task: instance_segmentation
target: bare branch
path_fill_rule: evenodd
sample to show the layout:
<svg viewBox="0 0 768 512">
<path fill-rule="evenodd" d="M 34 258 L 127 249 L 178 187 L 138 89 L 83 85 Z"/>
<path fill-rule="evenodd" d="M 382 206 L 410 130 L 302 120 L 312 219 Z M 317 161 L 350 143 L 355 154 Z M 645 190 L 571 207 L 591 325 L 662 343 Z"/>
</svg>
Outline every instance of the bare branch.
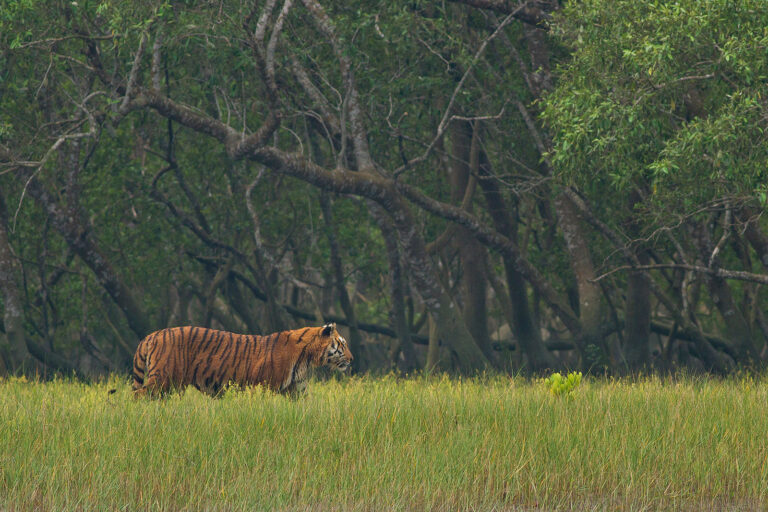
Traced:
<svg viewBox="0 0 768 512">
<path fill-rule="evenodd" d="M 261 225 L 259 218 L 252 201 L 252 193 L 255 187 L 259 184 L 265 173 L 265 170 L 262 166 L 256 178 L 247 188 L 245 192 L 245 197 L 247 209 L 251 217 L 253 228 L 253 237 L 257 252 L 265 259 L 271 269 L 277 269 L 277 265 L 272 256 L 263 246 L 261 234 Z"/>
<path fill-rule="evenodd" d="M 376 171 L 376 167 L 371 156 L 367 140 L 367 133 L 359 100 L 359 94 L 356 88 L 351 64 L 348 57 L 342 49 L 332 21 L 328 16 L 321 5 L 315 0 L 303 0 L 305 5 L 312 15 L 313 20 L 319 29 L 328 39 L 338 59 L 346 92 L 345 97 L 342 103 L 343 115 L 341 121 L 342 135 L 344 135 L 344 118 L 348 115 L 351 125 L 353 148 L 357 165 L 357 170 L 361 172 L 372 173 Z M 345 137 L 342 136 L 342 150 L 345 146 Z M 339 158 L 343 158 L 343 150 Z"/>
<path fill-rule="evenodd" d="M 120 113 L 127 113 L 129 110 L 129 103 L 133 95 L 134 90 L 136 87 L 139 68 L 145 49 L 146 44 L 148 37 L 147 32 L 143 32 L 141 37 L 138 49 L 135 56 L 126 87 L 125 92 L 120 108 Z"/>
<path fill-rule="evenodd" d="M 40 40 L 32 41 L 20 44 L 17 48 L 19 50 L 31 47 L 40 46 L 52 47 L 58 43 L 69 40 L 74 39 L 103 40 L 111 40 L 121 37 L 117 34 L 99 36 L 95 36 L 90 34 L 74 34 L 57 38 L 51 38 Z"/>
<path fill-rule="evenodd" d="M 95 125 L 92 125 L 90 130 L 86 132 L 67 134 L 60 136 L 52 146 L 47 151 L 41 160 L 35 163 L 31 162 L 27 162 L 23 165 L 18 163 L 11 169 L 7 172 L 25 167 L 36 167 L 34 171 L 29 175 L 25 183 L 20 196 L 18 205 L 14 214 L 11 232 L 15 232 L 18 215 L 19 213 L 28 188 L 30 184 L 50 158 L 50 156 L 60 148 L 62 144 L 68 140 L 80 139 L 93 136 L 95 132 Z M 85 122 L 84 118 L 78 124 L 78 126 Z"/>
<path fill-rule="evenodd" d="M 504 105 L 498 114 L 494 115 L 478 116 L 465 116 L 455 115 L 451 116 L 450 121 L 454 121 L 454 120 L 471 122 L 487 120 L 497 120 L 503 117 L 505 109 Z"/>
<path fill-rule="evenodd" d="M 306 71 L 296 59 L 292 57 L 292 68 L 295 78 L 310 98 L 317 106 L 320 110 L 323 122 L 328 124 L 332 134 L 337 134 L 341 132 L 340 122 L 338 116 L 332 111 L 332 107 L 330 103 L 315 85 L 313 84 Z"/>
<path fill-rule="evenodd" d="M 212 136 L 224 144 L 229 156 L 235 159 L 243 158 L 265 144 L 279 125 L 279 118 L 272 112 L 268 113 L 262 125 L 257 131 L 246 137 L 240 132 L 220 121 L 198 112 L 186 105 L 175 101 L 154 91 L 141 89 L 136 99 L 130 102 L 130 109 L 137 109 L 148 105 L 162 115 L 196 131 Z"/>
<path fill-rule="evenodd" d="M 274 57 L 278 39 L 288 13 L 294 0 L 286 0 L 280 13 L 274 25 L 267 48 L 266 55 L 266 75 L 270 83 L 271 88 L 276 89 L 277 87 L 275 80 Z"/>
<path fill-rule="evenodd" d="M 700 80 L 707 80 L 715 77 L 715 73 L 711 73 L 706 75 L 696 75 L 686 76 L 667 82 L 659 84 L 654 84 L 653 87 L 658 90 L 658 89 L 662 89 L 671 85 L 687 81 Z"/>
<path fill-rule="evenodd" d="M 768 275 L 759 274 L 743 271 L 737 271 L 686 264 L 668 263 L 670 264 L 632 265 L 620 266 L 595 278 L 595 282 L 599 281 L 617 272 L 626 270 L 635 271 L 639 270 L 670 269 L 679 269 L 706 274 L 711 276 L 723 278 L 757 283 L 759 284 L 768 285 Z"/>
<path fill-rule="evenodd" d="M 254 37 L 255 41 L 262 45 L 265 36 L 267 24 L 269 23 L 273 11 L 277 0 L 268 0 L 264 8 L 264 10 L 257 24 L 256 28 L 254 32 Z"/>
<path fill-rule="evenodd" d="M 163 34 L 162 30 L 158 29 L 154 40 L 152 52 L 152 58 L 151 73 L 153 90 L 160 91 L 162 81 L 161 78 L 161 52 L 163 40 Z"/>
</svg>

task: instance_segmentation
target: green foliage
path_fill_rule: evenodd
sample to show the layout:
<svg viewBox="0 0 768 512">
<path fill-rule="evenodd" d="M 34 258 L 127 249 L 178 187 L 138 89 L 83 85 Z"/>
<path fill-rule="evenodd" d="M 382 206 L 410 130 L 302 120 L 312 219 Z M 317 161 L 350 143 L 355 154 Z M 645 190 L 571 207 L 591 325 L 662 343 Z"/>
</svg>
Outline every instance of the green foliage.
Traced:
<svg viewBox="0 0 768 512">
<path fill-rule="evenodd" d="M 582 372 L 570 372 L 567 376 L 563 376 L 560 372 L 556 372 L 544 380 L 544 384 L 552 395 L 557 397 L 561 396 L 572 397 L 575 390 L 581 384 L 582 376 Z"/>
<path fill-rule="evenodd" d="M 255 283 L 253 225 L 243 193 L 260 171 L 252 164 L 230 161 L 217 141 L 161 118 L 149 110 L 118 114 L 124 96 L 93 72 L 88 55 L 94 47 L 108 76 L 124 85 L 132 69 L 141 37 L 148 36 L 136 83 L 149 86 L 153 43 L 161 33 L 162 92 L 197 112 L 249 133 L 258 129 L 270 108 L 254 52 L 247 40 L 264 8 L 264 4 L 132 1 L 53 2 L 0 0 L 0 142 L 22 160 L 37 162 L 61 134 L 95 129 L 96 137 L 67 140 L 35 175 L 48 191 L 67 191 L 67 162 L 86 163 L 77 175 L 78 204 L 107 260 L 158 325 L 167 321 L 176 292 L 189 303 L 178 322 L 200 322 L 195 313 L 215 272 L 199 259 L 220 263 L 230 255 L 218 245 L 205 243 L 152 195 L 153 184 L 184 215 L 197 221 L 193 197 L 215 240 L 246 255 L 237 259 L 236 270 Z M 390 171 L 425 150 L 460 75 L 470 64 L 479 43 L 487 36 L 487 18 L 480 11 L 430 2 L 391 2 L 372 0 L 361 3 L 321 2 L 335 27 L 343 53 L 351 60 L 368 122 L 370 146 L 377 163 Z M 107 351 L 125 325 L 104 325 L 110 302 L 87 267 L 70 250 L 28 193 L 21 204 L 12 243 L 26 264 L 43 270 L 24 274 L 30 297 L 25 304 L 30 331 L 52 332 L 54 349 L 79 347 L 77 332 L 85 326 Z M 332 169 L 341 148 L 325 128 L 307 123 L 319 106 L 298 87 L 291 70 L 294 60 L 302 65 L 337 116 L 342 114 L 345 87 L 332 46 L 321 36 L 302 5 L 290 10 L 274 55 L 277 81 L 286 93 L 280 101 L 281 126 L 273 142 L 279 147 L 311 156 L 318 164 Z M 315 187 L 268 171 L 252 192 L 261 238 L 282 269 L 319 287 L 325 287 L 329 252 Z M 347 285 L 355 294 L 358 321 L 389 323 L 388 265 L 383 240 L 364 203 L 334 196 L 333 207 Z M 513 66 L 489 66 L 480 61 L 456 100 L 454 114 L 495 114 L 505 109 L 510 88 L 524 98 L 523 79 Z M 437 155 L 400 177 L 443 200 L 451 193 Z M 25 185 L 10 173 L 0 175 L 1 185 L 9 205 L 17 204 Z M 308 307 L 305 296 L 291 297 L 283 275 L 273 275 L 274 285 L 284 292 L 279 301 L 315 310 L 314 297 Z M 446 222 L 427 215 L 417 219 L 429 239 L 444 231 Z M 54 311 L 39 296 L 49 268 L 70 269 L 45 292 Z M 155 179 L 171 149 L 178 170 Z M 508 139 L 499 145 L 489 136 L 486 147 L 491 158 L 497 145 L 505 151 L 516 144 Z M 246 293 L 249 309 L 261 313 L 263 306 Z M 499 58 L 498 48 L 487 48 L 488 63 Z M 533 152 L 522 159 L 534 166 Z M 94 113 L 95 127 L 84 112 Z M 513 39 L 519 27 L 508 28 Z"/>
<path fill-rule="evenodd" d="M 430 156 L 396 177 L 432 198 L 457 205 L 448 176 L 458 161 L 453 121 L 441 140 L 434 140 L 436 128 L 459 81 L 468 73 L 450 114 L 476 120 L 480 163 L 488 163 L 516 224 L 510 235 L 556 293 L 581 314 L 570 255 L 564 249 L 550 205 L 560 183 L 575 183 L 595 201 L 599 216 L 610 223 L 635 225 L 642 207 L 654 216 L 693 210 L 708 202 L 737 197 L 766 203 L 766 60 L 768 9 L 763 3 L 725 0 L 657 2 L 591 0 L 568 3 L 556 17 L 552 32 L 574 53 L 559 69 L 557 89 L 540 104 L 552 132 L 555 181 L 539 173 L 540 156 L 514 104 L 531 102 L 519 65 L 527 56 L 523 23 L 514 22 L 474 58 L 496 23 L 488 12 L 452 2 L 322 1 L 337 36 L 331 44 L 300 2 L 287 12 L 281 34 L 270 42 L 279 5 L 267 23 L 266 39 L 279 93 L 271 98 L 259 63 L 264 57 L 252 38 L 265 2 L 0 1 L 0 143 L 28 168 L 61 208 L 73 208 L 115 272 L 155 323 L 210 321 L 241 330 L 245 318 L 264 324 L 263 290 L 274 290 L 278 301 L 308 312 L 340 313 L 328 270 L 329 250 L 315 187 L 283 174 L 285 169 L 232 160 L 209 130 L 146 106 L 121 113 L 130 76 L 143 88 L 160 78 L 160 92 L 210 121 L 247 135 L 259 129 L 270 109 L 280 116 L 280 126 L 269 143 L 282 151 L 302 155 L 332 173 L 338 166 L 355 167 L 348 125 L 339 128 L 334 121 L 349 121 L 348 93 L 335 50 L 350 60 L 373 158 L 384 176 L 431 148 Z M 27 332 L 57 351 L 82 350 L 77 333 L 86 328 L 109 355 L 130 350 L 132 341 L 108 297 L 92 273 L 62 239 L 26 187 L 26 178 L 1 162 L 0 185 L 14 216 L 10 242 L 23 267 L 15 278 L 23 285 Z M 332 198 L 336 232 L 342 251 L 344 277 L 360 321 L 390 322 L 386 248 L 365 201 L 341 194 Z M 431 253 L 438 271 L 430 272 L 452 296 L 465 267 L 451 245 Z M 438 238 L 452 224 L 413 205 L 416 228 L 428 243 Z M 540 328 L 553 328 L 550 298 L 525 285 Z M 469 210 L 484 226 L 492 226 L 485 194 L 476 188 Z M 592 231 L 584 235 L 595 262 L 610 260 L 601 236 Z M 254 237 L 256 217 L 261 241 L 276 265 L 262 262 Z M 298 63 L 312 84 L 307 91 L 293 73 Z M 647 204 L 628 204 L 626 191 L 640 191 Z M 252 190 L 254 212 L 247 211 L 244 191 L 262 175 Z M 216 281 L 217 271 L 232 262 L 230 279 Z M 606 291 L 605 298 L 620 298 L 621 283 Z M 424 304 L 411 300 L 409 317 L 416 317 Z M 139 41 L 147 36 L 144 54 L 137 60 Z M 421 291 L 405 276 L 408 294 Z M 659 222 L 649 222 L 637 231 L 657 229 Z M 495 313 L 489 326 L 508 320 Z M 502 275 L 497 253 L 489 257 Z M 717 320 L 703 319 L 705 327 L 716 327 Z M 615 317 L 622 323 L 620 299 Z M 732 248 L 721 256 L 736 259 Z"/>
<path fill-rule="evenodd" d="M 640 186 L 648 189 L 659 211 L 688 211 L 696 205 L 724 197 L 753 197 L 766 181 L 768 165 L 766 98 L 768 94 L 768 3 L 751 0 L 678 0 L 673 2 L 593 0 L 569 4 L 556 16 L 555 33 L 574 53 L 559 69 L 559 87 L 544 100 L 544 116 L 552 132 L 554 147 L 551 158 L 558 175 L 592 193 L 603 194 L 606 188 L 624 191 Z"/>
</svg>

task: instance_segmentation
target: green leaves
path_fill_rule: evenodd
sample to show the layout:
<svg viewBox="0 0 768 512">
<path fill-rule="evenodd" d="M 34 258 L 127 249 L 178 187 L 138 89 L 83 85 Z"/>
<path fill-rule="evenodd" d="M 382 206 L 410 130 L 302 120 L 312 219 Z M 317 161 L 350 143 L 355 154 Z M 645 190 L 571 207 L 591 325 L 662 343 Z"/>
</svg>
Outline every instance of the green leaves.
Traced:
<svg viewBox="0 0 768 512">
<path fill-rule="evenodd" d="M 552 395 L 557 397 L 561 396 L 572 397 L 573 392 L 580 385 L 582 378 L 582 372 L 570 372 L 567 376 L 563 376 L 560 372 L 555 372 L 548 378 L 544 379 L 544 383 Z"/>
<path fill-rule="evenodd" d="M 606 185 L 618 191 L 653 185 L 661 210 L 669 212 L 695 198 L 695 202 L 706 202 L 727 196 L 755 196 L 764 181 L 768 152 L 764 140 L 768 67 L 768 3 L 745 0 L 734 2 L 681 0 L 663 3 L 595 0 L 567 5 L 556 17 L 554 33 L 575 50 L 571 59 L 559 68 L 559 85 L 544 101 L 544 118 L 552 133 L 554 149 L 551 159 L 558 176 L 604 198 Z"/>
</svg>

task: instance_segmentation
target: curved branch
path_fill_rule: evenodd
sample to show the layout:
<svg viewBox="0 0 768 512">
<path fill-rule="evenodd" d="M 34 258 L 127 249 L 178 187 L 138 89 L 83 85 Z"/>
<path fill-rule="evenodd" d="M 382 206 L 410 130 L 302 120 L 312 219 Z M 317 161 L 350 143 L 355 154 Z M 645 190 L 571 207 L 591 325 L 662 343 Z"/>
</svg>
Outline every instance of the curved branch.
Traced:
<svg viewBox="0 0 768 512">
<path fill-rule="evenodd" d="M 199 113 L 192 108 L 153 91 L 141 88 L 136 98 L 130 105 L 131 110 L 147 106 L 155 110 L 163 116 L 201 133 L 211 136 L 223 143 L 229 156 L 234 159 L 239 159 L 245 157 L 268 142 L 269 139 L 278 127 L 280 123 L 279 117 L 271 110 L 267 115 L 262 125 L 253 133 L 247 136 L 224 123 L 209 116 Z"/>
</svg>

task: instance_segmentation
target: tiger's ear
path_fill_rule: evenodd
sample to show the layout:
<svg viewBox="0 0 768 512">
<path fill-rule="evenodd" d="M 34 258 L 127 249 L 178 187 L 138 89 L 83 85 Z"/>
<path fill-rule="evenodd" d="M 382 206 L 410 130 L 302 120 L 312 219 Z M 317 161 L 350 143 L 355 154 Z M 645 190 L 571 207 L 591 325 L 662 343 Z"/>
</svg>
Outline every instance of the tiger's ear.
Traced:
<svg viewBox="0 0 768 512">
<path fill-rule="evenodd" d="M 334 331 L 336 327 L 336 323 L 330 323 L 323 326 L 321 333 L 322 336 L 330 336 L 333 331 Z"/>
</svg>

